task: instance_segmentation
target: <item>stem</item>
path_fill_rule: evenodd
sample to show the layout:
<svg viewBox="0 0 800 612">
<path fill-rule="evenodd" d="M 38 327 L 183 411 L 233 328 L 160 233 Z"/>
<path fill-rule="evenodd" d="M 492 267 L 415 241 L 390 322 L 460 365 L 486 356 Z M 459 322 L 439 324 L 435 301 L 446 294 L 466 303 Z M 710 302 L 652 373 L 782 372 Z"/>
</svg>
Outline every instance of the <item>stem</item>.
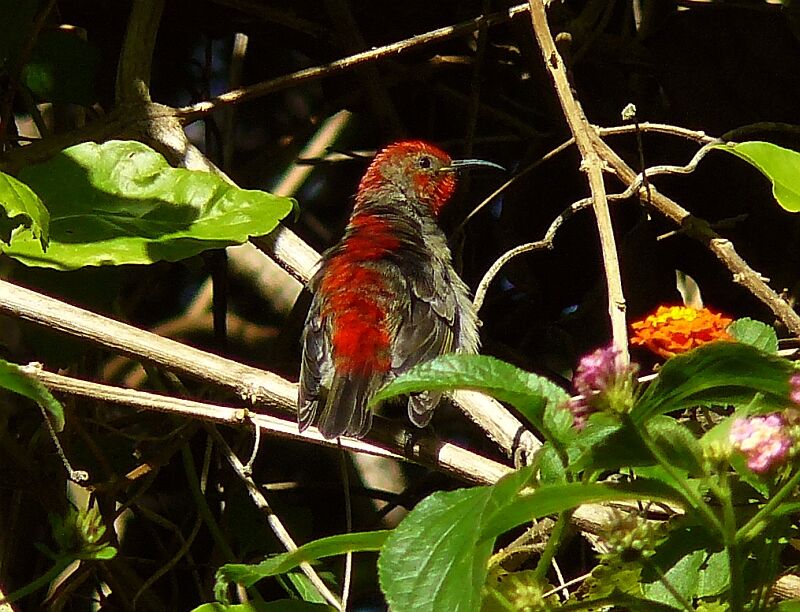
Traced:
<svg viewBox="0 0 800 612">
<path fill-rule="evenodd" d="M 688 484 L 685 480 L 673 467 L 656 446 L 652 442 L 647 431 L 643 431 L 630 419 L 628 414 L 624 416 L 625 420 L 629 426 L 633 428 L 640 440 L 658 463 L 672 479 L 675 486 L 682 494 L 687 504 L 700 514 L 711 528 L 719 534 L 724 535 L 725 529 L 719 519 L 705 502 Z"/>
<path fill-rule="evenodd" d="M 783 486 L 745 525 L 740 528 L 736 534 L 736 544 L 742 544 L 750 540 L 758 535 L 771 515 L 783 501 L 787 497 L 791 494 L 800 482 L 800 470 L 798 470 Z"/>
<path fill-rule="evenodd" d="M 565 511 L 560 513 L 551 534 L 535 568 L 535 578 L 538 580 L 544 580 L 547 571 L 554 557 L 563 535 L 570 522 L 572 515 L 572 511 Z"/>
<path fill-rule="evenodd" d="M 22 598 L 36 591 L 54 580 L 75 560 L 75 556 L 59 557 L 50 570 L 18 590 L 11 593 L 3 600 L 0 600 L 0 603 L 13 602 Z"/>
</svg>

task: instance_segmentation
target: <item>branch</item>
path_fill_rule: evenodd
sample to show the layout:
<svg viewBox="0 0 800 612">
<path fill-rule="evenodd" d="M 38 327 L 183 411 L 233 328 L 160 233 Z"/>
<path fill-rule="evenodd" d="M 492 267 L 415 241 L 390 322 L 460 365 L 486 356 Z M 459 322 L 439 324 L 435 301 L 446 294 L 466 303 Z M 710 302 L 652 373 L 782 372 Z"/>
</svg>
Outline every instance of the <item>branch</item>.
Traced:
<svg viewBox="0 0 800 612">
<path fill-rule="evenodd" d="M 393 56 L 418 47 L 476 31 L 483 24 L 490 26 L 503 23 L 527 11 L 529 6 L 520 4 L 506 10 L 475 18 L 453 25 L 430 31 L 401 41 L 359 53 L 322 65 L 302 70 L 253 85 L 232 90 L 212 99 L 178 109 L 177 114 L 185 125 L 230 104 L 239 103 L 277 91 L 338 73 L 389 56 Z"/>
<path fill-rule="evenodd" d="M 608 295 L 608 307 L 615 347 L 624 361 L 629 360 L 625 310 L 626 306 L 622 287 L 617 250 L 607 200 L 603 176 L 603 162 L 591 137 L 595 132 L 573 94 L 562 58 L 556 48 L 555 42 L 549 29 L 543 0 L 530 0 L 530 10 L 533 29 L 567 121 L 582 159 L 581 168 L 587 175 L 601 243 Z"/>
<path fill-rule="evenodd" d="M 338 448 L 336 440 L 326 440 L 315 427 L 299 434 L 296 421 L 269 415 L 251 412 L 245 408 L 217 405 L 91 382 L 48 372 L 35 363 L 25 368 L 27 373 L 37 378 L 51 390 L 98 401 L 108 402 L 133 408 L 166 413 L 210 423 L 241 427 L 251 423 L 264 433 L 284 438 L 307 441 L 332 448 Z M 412 430 L 395 425 L 383 419 L 376 419 L 377 423 L 372 432 L 380 442 L 374 442 L 343 437 L 341 441 L 342 447 L 349 451 L 415 462 L 467 481 L 483 484 L 493 483 L 511 471 L 509 467 L 450 443 L 439 440 L 419 430 Z"/>
<path fill-rule="evenodd" d="M 116 101 L 118 105 L 132 104 L 139 102 L 151 102 L 149 87 L 151 74 L 153 52 L 165 0 L 134 0 L 120 56 L 116 85 Z"/>
</svg>

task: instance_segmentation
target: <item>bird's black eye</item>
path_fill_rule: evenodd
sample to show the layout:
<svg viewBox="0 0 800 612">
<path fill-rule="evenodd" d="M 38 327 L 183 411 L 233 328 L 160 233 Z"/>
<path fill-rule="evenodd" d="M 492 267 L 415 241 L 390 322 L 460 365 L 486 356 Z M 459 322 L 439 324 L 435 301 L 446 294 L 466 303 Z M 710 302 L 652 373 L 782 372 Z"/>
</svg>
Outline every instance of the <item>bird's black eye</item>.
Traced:
<svg viewBox="0 0 800 612">
<path fill-rule="evenodd" d="M 417 164 L 420 169 L 431 169 L 433 162 L 431 158 L 427 156 L 423 156 L 418 159 Z"/>
</svg>

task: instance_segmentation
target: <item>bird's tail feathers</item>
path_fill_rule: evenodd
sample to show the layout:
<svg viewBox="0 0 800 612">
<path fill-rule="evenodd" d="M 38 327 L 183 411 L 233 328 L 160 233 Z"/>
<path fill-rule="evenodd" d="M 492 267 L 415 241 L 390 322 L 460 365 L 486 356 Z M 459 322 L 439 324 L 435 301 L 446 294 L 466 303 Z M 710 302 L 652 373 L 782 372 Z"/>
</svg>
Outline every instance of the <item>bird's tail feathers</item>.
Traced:
<svg viewBox="0 0 800 612">
<path fill-rule="evenodd" d="M 361 438 L 369 431 L 372 421 L 372 415 L 368 406 L 369 402 L 382 383 L 379 377 L 367 375 L 347 374 L 343 375 L 335 374 L 333 379 L 323 408 L 316 423 L 322 434 L 326 439 L 332 439 L 342 435 Z"/>
</svg>

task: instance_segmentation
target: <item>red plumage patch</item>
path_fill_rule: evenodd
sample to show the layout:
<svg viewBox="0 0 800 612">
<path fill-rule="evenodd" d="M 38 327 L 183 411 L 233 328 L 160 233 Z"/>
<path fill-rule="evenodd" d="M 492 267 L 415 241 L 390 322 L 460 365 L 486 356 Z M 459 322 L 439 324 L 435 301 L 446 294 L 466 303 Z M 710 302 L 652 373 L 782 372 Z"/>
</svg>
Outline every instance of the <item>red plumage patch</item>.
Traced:
<svg viewBox="0 0 800 612">
<path fill-rule="evenodd" d="M 400 241 L 392 234 L 390 224 L 383 219 L 364 214 L 355 216 L 351 221 L 350 233 L 345 240 L 345 247 L 329 261 L 319 290 L 329 297 L 322 312 L 323 317 L 332 317 L 333 328 L 332 332 L 333 358 L 335 366 L 340 373 L 365 374 L 388 371 L 391 365 L 390 338 L 386 323 L 386 314 L 381 304 L 389 298 L 386 286 L 380 273 L 364 263 L 379 259 L 400 246 Z"/>
</svg>

